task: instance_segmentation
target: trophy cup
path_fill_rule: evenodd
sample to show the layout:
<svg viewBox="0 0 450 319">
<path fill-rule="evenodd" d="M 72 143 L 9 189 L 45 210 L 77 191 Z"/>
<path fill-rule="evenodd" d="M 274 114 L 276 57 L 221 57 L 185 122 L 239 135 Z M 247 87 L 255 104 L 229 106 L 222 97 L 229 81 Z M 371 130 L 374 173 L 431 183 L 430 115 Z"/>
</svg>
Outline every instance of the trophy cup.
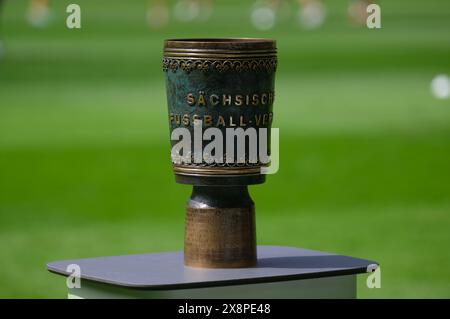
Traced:
<svg viewBox="0 0 450 319">
<path fill-rule="evenodd" d="M 274 78 L 277 65 L 276 49 L 274 39 L 180 39 L 166 40 L 164 44 L 163 70 L 165 75 L 171 146 L 171 156 L 176 182 L 194 186 L 186 208 L 184 251 L 101 257 L 58 261 L 47 264 L 48 271 L 68 277 L 67 281 L 69 298 L 322 298 L 356 298 L 356 274 L 377 270 L 377 263 L 369 260 L 300 248 L 277 246 L 256 246 L 255 217 L 254 204 L 248 193 L 248 185 L 263 184 L 270 160 L 270 131 L 273 117 L 272 108 L 274 100 Z M 82 285 L 69 285 L 69 279 L 82 279 Z"/>
<path fill-rule="evenodd" d="M 270 134 L 266 134 L 271 125 L 274 96 L 274 81 L 277 62 L 275 41 L 267 39 L 182 39 L 180 40 L 166 40 L 164 46 L 163 69 L 165 74 L 172 148 L 177 145 L 179 134 L 173 134 L 178 127 L 188 130 L 190 139 L 185 155 L 172 151 L 173 170 L 178 183 L 193 185 L 193 192 L 186 208 L 184 257 L 185 265 L 212 268 L 226 268 L 254 266 L 256 262 L 256 244 L 254 204 L 248 193 L 247 185 L 264 183 L 265 176 L 260 169 L 268 164 L 260 160 L 258 145 L 270 152 Z M 221 155 L 208 153 L 209 161 L 205 151 L 208 141 L 203 141 L 203 136 L 195 136 L 195 133 L 208 135 L 208 131 L 221 132 L 215 136 L 216 150 Z M 236 139 L 236 143 L 242 143 L 229 150 L 234 141 L 226 141 L 227 138 Z M 195 141 L 202 141 L 196 154 L 194 147 Z M 196 121 L 201 128 L 195 129 Z M 260 134 L 261 129 L 265 129 L 264 134 Z M 252 149 L 256 154 L 249 154 Z M 238 139 L 239 131 L 242 136 Z"/>
</svg>

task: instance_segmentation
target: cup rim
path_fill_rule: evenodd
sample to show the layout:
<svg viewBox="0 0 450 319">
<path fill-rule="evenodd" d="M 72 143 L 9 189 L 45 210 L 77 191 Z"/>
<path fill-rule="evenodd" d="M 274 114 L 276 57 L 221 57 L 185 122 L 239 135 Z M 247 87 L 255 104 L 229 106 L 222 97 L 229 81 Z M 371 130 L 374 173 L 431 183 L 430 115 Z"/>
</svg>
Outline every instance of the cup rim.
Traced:
<svg viewBox="0 0 450 319">
<path fill-rule="evenodd" d="M 188 49 L 199 50 L 203 49 L 210 50 L 276 50 L 276 40 L 268 38 L 178 38 L 180 39 L 174 38 L 164 40 L 164 50 L 177 49 Z"/>
</svg>

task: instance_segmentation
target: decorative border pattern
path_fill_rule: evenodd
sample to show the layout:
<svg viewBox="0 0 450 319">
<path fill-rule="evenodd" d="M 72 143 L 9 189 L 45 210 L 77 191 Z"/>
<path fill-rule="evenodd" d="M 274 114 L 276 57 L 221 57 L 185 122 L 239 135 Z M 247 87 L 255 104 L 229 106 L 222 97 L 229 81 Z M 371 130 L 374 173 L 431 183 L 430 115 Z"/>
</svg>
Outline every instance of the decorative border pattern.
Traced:
<svg viewBox="0 0 450 319">
<path fill-rule="evenodd" d="M 224 153 L 222 163 L 215 163 L 217 162 L 208 163 L 204 160 L 200 163 L 196 163 L 195 160 L 194 155 L 190 156 L 191 160 L 188 162 L 183 161 L 181 157 L 176 161 L 172 157 L 172 163 L 174 167 L 178 166 L 188 168 L 200 168 L 204 169 L 213 168 L 211 169 L 218 168 L 224 169 L 231 168 L 249 168 L 262 167 L 270 165 L 270 163 L 263 163 L 259 160 L 255 163 L 250 162 L 248 159 L 243 159 L 243 163 L 235 162 L 230 163 L 226 161 L 228 155 Z"/>
<path fill-rule="evenodd" d="M 173 171 L 177 174 L 193 176 L 228 176 L 251 175 L 257 175 L 261 174 L 261 168 L 269 165 L 265 164 L 259 162 L 257 163 L 242 163 L 238 164 L 234 163 L 212 164 L 200 163 L 202 164 L 188 163 L 183 163 L 179 164 L 173 163 L 172 164 Z"/>
<path fill-rule="evenodd" d="M 226 59 L 222 60 L 202 59 L 177 58 L 163 57 L 163 71 L 166 72 L 170 71 L 175 72 L 180 69 L 188 73 L 192 72 L 194 70 L 198 70 L 204 73 L 215 70 L 221 73 L 229 71 L 244 72 L 250 71 L 259 72 L 265 72 L 272 73 L 276 71 L 277 65 L 277 57 L 245 59 Z"/>
<path fill-rule="evenodd" d="M 249 167 L 233 167 L 235 168 L 229 167 L 189 167 L 181 165 L 173 165 L 173 170 L 176 174 L 192 176 L 229 176 L 252 175 L 257 175 L 261 174 L 261 166 Z"/>
<path fill-rule="evenodd" d="M 213 163 L 209 164 L 205 162 L 199 163 L 193 163 L 195 162 L 188 163 L 182 162 L 180 163 L 172 162 L 173 166 L 193 167 L 194 168 L 206 168 L 204 169 L 211 168 L 234 168 L 238 167 L 243 168 L 249 168 L 265 166 L 269 165 L 258 161 L 257 163 L 250 163 L 247 161 L 244 163 Z"/>
</svg>

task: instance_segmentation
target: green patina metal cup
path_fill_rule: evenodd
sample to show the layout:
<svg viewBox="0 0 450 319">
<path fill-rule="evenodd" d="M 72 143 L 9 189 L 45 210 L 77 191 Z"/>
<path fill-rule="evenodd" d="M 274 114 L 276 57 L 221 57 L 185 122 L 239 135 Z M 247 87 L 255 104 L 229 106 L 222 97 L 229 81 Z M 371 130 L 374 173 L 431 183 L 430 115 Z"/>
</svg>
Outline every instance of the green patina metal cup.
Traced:
<svg viewBox="0 0 450 319">
<path fill-rule="evenodd" d="M 185 245 L 185 264 L 204 267 L 242 267 L 256 264 L 256 246 L 253 203 L 248 194 L 247 185 L 263 183 L 266 177 L 260 169 L 268 165 L 267 159 L 270 154 L 270 130 L 273 118 L 274 82 L 277 63 L 275 40 L 241 38 L 235 39 L 173 39 L 164 41 L 163 69 L 165 74 L 168 106 L 168 117 L 171 139 L 173 170 L 178 183 L 194 185 L 194 191 L 187 207 Z"/>
</svg>

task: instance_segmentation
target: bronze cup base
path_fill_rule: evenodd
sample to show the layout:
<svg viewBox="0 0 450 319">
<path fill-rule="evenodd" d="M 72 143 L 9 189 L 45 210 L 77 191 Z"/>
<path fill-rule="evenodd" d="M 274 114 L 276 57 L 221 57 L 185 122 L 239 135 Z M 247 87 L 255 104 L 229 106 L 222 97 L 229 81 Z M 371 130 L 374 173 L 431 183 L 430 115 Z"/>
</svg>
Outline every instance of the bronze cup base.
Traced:
<svg viewBox="0 0 450 319">
<path fill-rule="evenodd" d="M 256 265 L 256 241 L 254 204 L 250 197 L 246 186 L 194 186 L 192 195 L 186 209 L 185 233 L 184 261 L 186 266 L 206 268 L 228 268 L 251 267 Z"/>
</svg>

